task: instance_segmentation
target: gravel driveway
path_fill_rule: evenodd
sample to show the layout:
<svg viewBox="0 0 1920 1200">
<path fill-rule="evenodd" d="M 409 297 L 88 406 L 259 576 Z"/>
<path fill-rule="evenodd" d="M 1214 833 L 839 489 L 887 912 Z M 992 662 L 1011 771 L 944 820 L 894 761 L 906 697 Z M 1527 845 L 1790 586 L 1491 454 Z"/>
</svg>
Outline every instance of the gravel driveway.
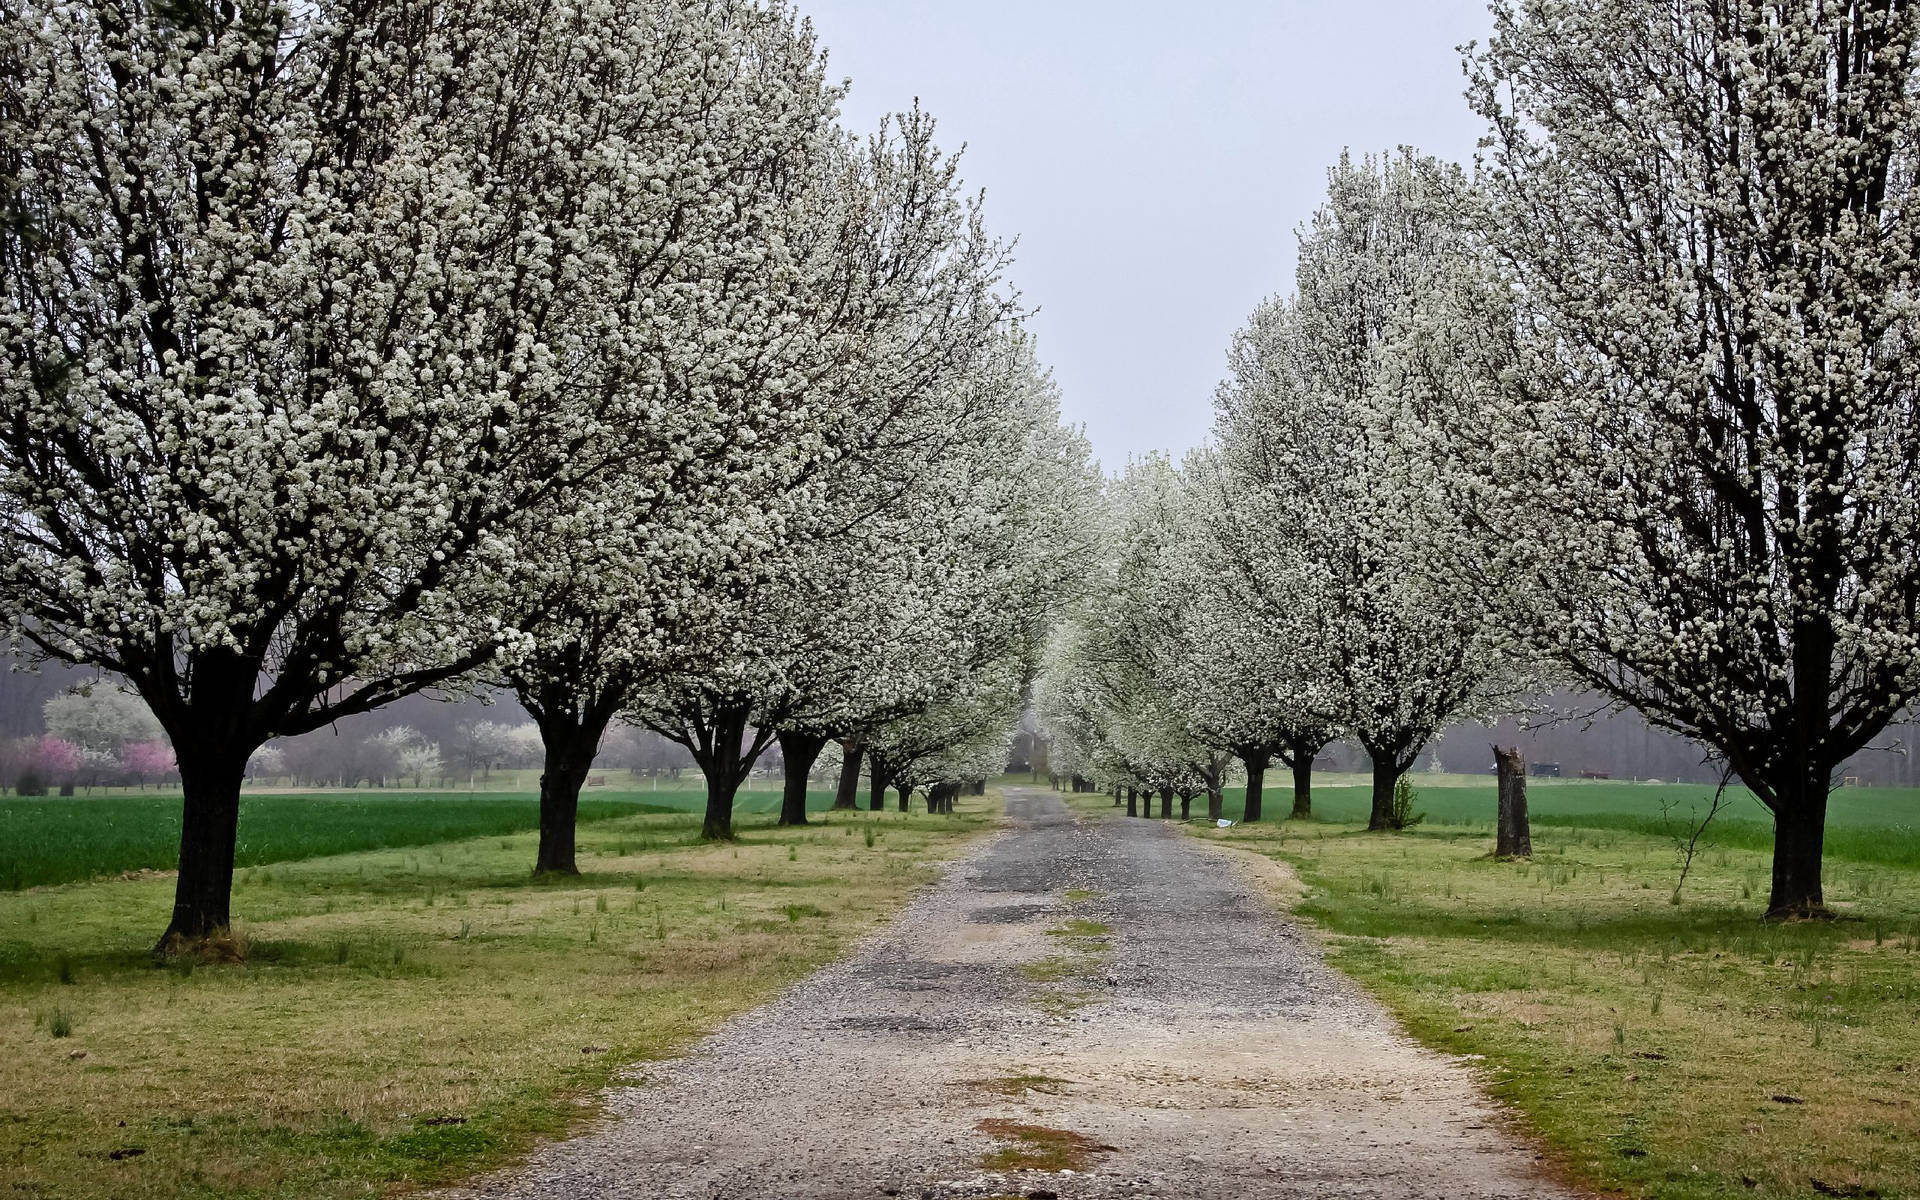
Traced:
<svg viewBox="0 0 1920 1200">
<path fill-rule="evenodd" d="M 591 1133 L 541 1149 L 521 1166 L 455 1194 L 464 1197 L 638 1198 L 1087 1197 L 1575 1197 L 1543 1174 L 1460 1063 L 1415 1046 L 1379 1008 L 1328 967 L 1265 893 L 1250 856 L 1229 856 L 1156 821 L 1074 816 L 1053 793 L 1015 789 L 1009 796 L 1010 829 L 980 844 L 857 954 L 724 1027 L 683 1060 L 650 1065 L 609 1096 L 607 1120 Z"/>
</svg>

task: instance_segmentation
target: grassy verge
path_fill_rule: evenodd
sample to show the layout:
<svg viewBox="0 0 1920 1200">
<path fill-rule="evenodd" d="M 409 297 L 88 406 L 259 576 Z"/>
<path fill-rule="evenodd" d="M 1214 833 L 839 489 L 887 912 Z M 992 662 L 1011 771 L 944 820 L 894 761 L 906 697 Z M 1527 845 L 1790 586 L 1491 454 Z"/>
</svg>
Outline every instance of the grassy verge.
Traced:
<svg viewBox="0 0 1920 1200">
<path fill-rule="evenodd" d="M 1920 872 L 1855 859 L 1829 862 L 1828 898 L 1845 916 L 1833 923 L 1778 926 L 1759 922 L 1769 869 L 1766 853 L 1736 843 L 1708 847 L 1673 903 L 1679 863 L 1672 841 L 1630 829 L 1536 824 L 1533 862 L 1493 862 L 1486 828 L 1430 824 L 1403 835 L 1372 835 L 1343 823 L 1279 822 L 1200 834 L 1289 862 L 1310 890 L 1297 911 L 1327 931 L 1330 960 L 1384 999 L 1416 1036 L 1436 1048 L 1483 1059 L 1493 1093 L 1524 1115 L 1556 1158 L 1578 1178 L 1631 1195 L 1679 1200 L 1709 1197 L 1920 1196 L 1920 1021 Z"/>
<path fill-rule="evenodd" d="M 513 833 L 244 869 L 235 895 L 250 950 L 245 963 L 152 967 L 145 954 L 171 900 L 168 878 L 116 879 L 0 895 L 0 1134 L 0 1172 L 15 1197 L 356 1197 L 471 1175 L 575 1126 L 619 1065 L 674 1054 L 730 1014 L 759 1003 L 883 921 L 960 841 L 992 824 L 997 799 L 966 799 L 960 815 L 838 814 L 803 830 L 783 830 L 749 819 L 737 844 L 699 844 L 697 819 L 676 813 L 617 816 L 581 828 L 581 878 L 531 881 L 534 835 Z"/>
</svg>

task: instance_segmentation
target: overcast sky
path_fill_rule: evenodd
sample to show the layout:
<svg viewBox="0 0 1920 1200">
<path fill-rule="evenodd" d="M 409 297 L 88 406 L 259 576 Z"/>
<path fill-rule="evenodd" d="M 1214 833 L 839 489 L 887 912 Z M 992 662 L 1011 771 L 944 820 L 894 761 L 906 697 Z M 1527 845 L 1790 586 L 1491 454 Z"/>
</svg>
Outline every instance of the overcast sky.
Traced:
<svg viewBox="0 0 1920 1200">
<path fill-rule="evenodd" d="M 1061 385 L 1067 417 L 1085 425 L 1108 470 L 1143 450 L 1184 450 L 1205 438 L 1230 336 L 1262 297 L 1290 289 L 1296 231 L 1324 192 L 1324 172 L 1344 147 L 1373 152 L 1403 144 L 1465 162 L 1481 129 L 1465 106 L 1457 45 L 1486 35 L 1485 0 L 1216 0 L 1188 5 L 1072 0 L 799 0 L 831 54 L 831 74 L 854 81 L 845 116 L 860 129 L 917 98 L 940 119 L 943 144 L 966 143 L 965 172 L 971 186 L 984 188 L 995 232 L 1019 238 L 1015 281 L 1032 307 L 1041 352 Z"/>
</svg>

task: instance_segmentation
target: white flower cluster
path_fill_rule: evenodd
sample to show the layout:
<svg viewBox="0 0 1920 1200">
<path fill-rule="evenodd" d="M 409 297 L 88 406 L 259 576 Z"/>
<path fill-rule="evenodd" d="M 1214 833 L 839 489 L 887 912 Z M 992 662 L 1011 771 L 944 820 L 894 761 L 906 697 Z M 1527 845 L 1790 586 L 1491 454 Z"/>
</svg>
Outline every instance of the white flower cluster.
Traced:
<svg viewBox="0 0 1920 1200">
<path fill-rule="evenodd" d="M 1328 201 L 1303 235 L 1297 296 L 1264 304 L 1235 343 L 1212 450 L 1184 464 L 1145 463 L 1115 492 L 1102 594 L 1058 646 L 1045 696 L 1055 732 L 1097 776 L 1152 783 L 1155 770 L 1227 749 L 1256 770 L 1283 731 L 1349 732 L 1375 759 L 1377 825 L 1391 781 L 1446 719 L 1512 688 L 1524 666 L 1600 692 L 1709 747 L 1775 814 L 1772 913 L 1819 913 L 1822 837 L 1833 775 L 1920 695 L 1920 237 L 1914 186 L 1920 167 L 1920 5 L 1767 5 L 1736 0 L 1500 0 L 1493 40 L 1469 55 L 1470 98 L 1491 126 L 1477 180 L 1412 153 L 1333 171 Z"/>
<path fill-rule="evenodd" d="M 175 744 L 188 798 L 174 933 L 195 937 L 225 923 L 239 782 L 255 748 L 410 693 L 492 679 L 512 686 L 542 727 L 555 810 L 566 814 L 612 716 L 656 712 L 658 696 L 750 697 L 756 721 L 783 716 L 838 733 L 973 700 L 979 679 L 1018 696 L 1056 591 L 1029 572 L 1068 528 L 1087 451 L 1064 430 L 1000 281 L 1007 260 L 917 110 L 864 139 L 843 132 L 810 26 L 776 0 L 410 0 L 231 7 L 30 0 L 0 13 L 0 344 L 0 614 L 33 651 L 120 673 L 149 704 Z M 571 828 L 550 865 L 571 868 Z"/>
<path fill-rule="evenodd" d="M 1135 464 L 1112 495 L 1112 572 L 1057 658 L 1060 677 L 1046 689 L 1050 720 L 1085 757 L 1095 778 L 1179 793 L 1205 790 L 1217 806 L 1223 768 L 1235 757 L 1255 779 L 1275 757 L 1305 776 L 1320 748 L 1342 732 L 1358 740 L 1375 762 L 1377 824 L 1388 819 L 1393 784 L 1442 725 L 1485 700 L 1505 677 L 1484 598 L 1442 550 L 1461 536 L 1424 457 L 1408 450 L 1386 416 L 1399 407 L 1394 359 L 1409 330 L 1453 294 L 1447 279 L 1458 267 L 1464 181 L 1456 171 L 1405 152 L 1392 160 L 1341 163 L 1331 174 L 1328 200 L 1302 238 L 1296 298 L 1264 304 L 1232 345 L 1230 379 L 1218 390 L 1216 448 L 1191 455 L 1178 469 L 1161 458 Z"/>
<path fill-rule="evenodd" d="M 1511 619 L 1562 672 L 1711 747 L 1776 815 L 1772 912 L 1817 912 L 1826 797 L 1840 763 L 1869 744 L 1920 690 L 1920 330 L 1920 228 L 1912 183 L 1920 166 L 1920 12 L 1909 4 L 1844 6 L 1608 0 L 1578 4 L 1533 0 L 1499 7 L 1495 39 L 1471 59 L 1472 98 L 1491 126 L 1479 219 L 1484 269 L 1458 292 L 1453 312 L 1424 329 L 1408 365 L 1409 427 L 1431 444 L 1452 505 L 1473 522 L 1513 601 Z"/>
</svg>

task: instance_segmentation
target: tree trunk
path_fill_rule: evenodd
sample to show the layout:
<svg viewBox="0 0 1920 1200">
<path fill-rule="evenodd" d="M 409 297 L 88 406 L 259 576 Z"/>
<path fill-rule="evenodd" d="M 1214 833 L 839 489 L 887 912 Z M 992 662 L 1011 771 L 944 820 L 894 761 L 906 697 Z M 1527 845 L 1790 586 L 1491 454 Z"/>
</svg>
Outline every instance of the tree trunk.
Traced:
<svg viewBox="0 0 1920 1200">
<path fill-rule="evenodd" d="M 864 744 L 857 738 L 848 738 L 841 743 L 843 759 L 833 810 L 857 810 L 862 761 L 864 754 Z"/>
<path fill-rule="evenodd" d="M 1296 754 L 1291 766 L 1293 793 L 1291 819 L 1311 819 L 1311 787 L 1313 754 Z"/>
<path fill-rule="evenodd" d="M 1530 827 L 1527 806 L 1526 760 L 1517 747 L 1503 750 L 1495 744 L 1492 748 L 1496 759 L 1498 782 L 1497 834 L 1495 855 L 1500 858 L 1531 857 Z"/>
<path fill-rule="evenodd" d="M 732 840 L 731 820 L 733 807 L 740 781 L 740 773 L 732 763 L 722 760 L 705 771 L 707 800 L 701 836 L 707 840 Z"/>
<path fill-rule="evenodd" d="M 1125 788 L 1126 796 L 1126 814 L 1129 818 L 1138 816 L 1138 792 L 1133 786 Z"/>
<path fill-rule="evenodd" d="M 741 782 L 751 767 L 751 762 L 742 762 L 742 751 L 746 727 L 751 710 L 747 704 L 730 704 L 716 708 L 712 721 L 710 745 L 696 756 L 707 780 L 707 803 L 701 837 L 710 840 L 731 840 L 733 836 L 731 821 L 735 798 Z"/>
<path fill-rule="evenodd" d="M 254 746 L 224 745 L 189 751 L 182 746 L 178 759 L 183 795 L 181 838 L 175 901 L 170 922 L 155 951 L 166 952 L 185 942 L 197 942 L 229 928 L 240 791 L 246 764 Z"/>
<path fill-rule="evenodd" d="M 910 785 L 896 783 L 895 788 L 897 795 L 899 813 L 905 813 L 909 812 L 909 805 L 912 789 Z"/>
<path fill-rule="evenodd" d="M 1368 831 L 1383 831 L 1392 829 L 1392 803 L 1395 786 L 1402 772 L 1396 754 L 1368 747 L 1372 765 L 1372 802 Z"/>
<path fill-rule="evenodd" d="M 573 711 L 557 712 L 553 709 L 542 709 L 544 716 L 536 719 L 544 749 L 543 770 L 539 781 L 540 837 L 534 873 L 578 874 L 576 859 L 576 836 L 579 795 L 591 768 L 611 713 L 604 715 L 591 711 L 582 719 Z"/>
<path fill-rule="evenodd" d="M 781 748 L 784 767 L 782 804 L 778 824 L 784 826 L 807 825 L 807 788 L 810 772 L 828 740 L 825 736 L 780 730 L 775 736 Z"/>
<path fill-rule="evenodd" d="M 1263 796 L 1264 776 L 1269 760 L 1268 754 L 1264 752 L 1251 752 L 1241 755 L 1246 774 L 1246 783 L 1242 822 L 1251 823 L 1261 821 L 1263 813 Z"/>
<path fill-rule="evenodd" d="M 885 810 L 886 792 L 890 784 L 890 774 L 877 756 L 870 756 L 870 778 L 871 782 L 869 811 L 880 812 Z"/>
<path fill-rule="evenodd" d="M 1180 801 L 1180 820 L 1184 822 L 1190 819 L 1190 808 L 1193 797 L 1191 794 L 1183 794 L 1179 797 Z"/>
<path fill-rule="evenodd" d="M 1798 796 L 1784 788 L 1776 789 L 1781 806 L 1775 812 L 1776 826 L 1771 891 L 1767 913 L 1768 919 L 1824 918 L 1832 915 L 1824 904 L 1822 876 L 1825 819 L 1828 799 L 1826 778 L 1797 781 Z"/>
<path fill-rule="evenodd" d="M 1160 804 L 1160 819 L 1172 819 L 1172 812 L 1173 792 L 1171 788 L 1163 788 L 1160 792 L 1161 806 Z"/>
<path fill-rule="evenodd" d="M 1121 789 L 1116 785 L 1113 790 L 1113 804 L 1116 808 L 1122 804 Z"/>
</svg>

